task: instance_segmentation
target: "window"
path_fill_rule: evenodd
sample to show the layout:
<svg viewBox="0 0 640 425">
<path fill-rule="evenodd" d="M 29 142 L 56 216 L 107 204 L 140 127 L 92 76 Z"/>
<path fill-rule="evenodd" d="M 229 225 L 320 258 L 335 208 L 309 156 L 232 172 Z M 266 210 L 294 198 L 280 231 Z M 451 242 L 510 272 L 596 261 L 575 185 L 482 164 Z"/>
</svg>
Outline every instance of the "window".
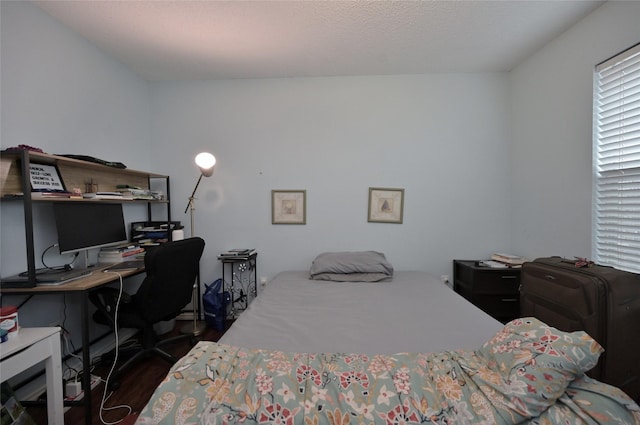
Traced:
<svg viewBox="0 0 640 425">
<path fill-rule="evenodd" d="M 594 128 L 593 157 L 594 173 L 593 196 L 593 230 L 592 234 L 593 256 L 596 262 L 629 271 L 640 272 L 640 44 L 633 47 L 598 65 L 595 70 L 594 89 Z"/>
</svg>

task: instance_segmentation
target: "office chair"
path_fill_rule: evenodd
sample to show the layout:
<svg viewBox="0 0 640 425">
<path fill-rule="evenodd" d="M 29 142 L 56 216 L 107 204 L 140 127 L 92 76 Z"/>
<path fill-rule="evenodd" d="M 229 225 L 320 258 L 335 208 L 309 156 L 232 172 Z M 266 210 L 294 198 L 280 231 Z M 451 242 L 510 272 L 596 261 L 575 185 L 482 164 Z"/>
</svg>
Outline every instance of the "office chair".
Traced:
<svg viewBox="0 0 640 425">
<path fill-rule="evenodd" d="M 110 384 L 112 390 L 118 387 L 117 377 L 136 362 L 155 354 L 173 364 L 178 359 L 159 347 L 183 339 L 190 339 L 193 344 L 196 336 L 189 334 L 160 340 L 154 329 L 156 323 L 174 319 L 180 314 L 182 309 L 191 302 L 193 288 L 199 269 L 199 262 L 205 246 L 204 240 L 198 237 L 187 239 L 165 243 L 148 251 L 145 256 L 145 266 L 146 276 L 136 293 L 132 295 L 123 294 L 119 307 L 117 326 L 121 328 L 135 328 L 139 330 L 140 344 L 132 347 L 127 347 L 119 352 L 125 355 L 131 352 L 135 353 L 116 372 Z M 98 308 L 92 318 L 98 323 L 115 328 L 115 320 L 116 306 L 119 290 L 110 286 L 92 291 L 89 295 L 90 300 Z"/>
</svg>

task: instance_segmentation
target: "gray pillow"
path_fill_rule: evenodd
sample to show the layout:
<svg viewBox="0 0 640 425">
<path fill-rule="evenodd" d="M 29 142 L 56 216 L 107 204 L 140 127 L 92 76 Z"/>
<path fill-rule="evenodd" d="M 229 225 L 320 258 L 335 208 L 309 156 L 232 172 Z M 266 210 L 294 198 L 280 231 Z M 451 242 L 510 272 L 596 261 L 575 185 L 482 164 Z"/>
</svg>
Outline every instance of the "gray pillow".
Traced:
<svg viewBox="0 0 640 425">
<path fill-rule="evenodd" d="M 339 282 L 374 282 L 387 281 L 392 280 L 392 276 L 382 273 L 351 273 L 347 274 L 335 273 L 321 273 L 310 276 L 312 280 L 321 280 Z"/>
<path fill-rule="evenodd" d="M 381 253 L 373 251 L 358 251 L 356 252 L 326 252 L 319 255 L 313 260 L 310 271 L 311 279 L 341 281 L 377 281 L 389 279 L 393 276 L 393 267 L 386 259 L 385 255 Z"/>
</svg>

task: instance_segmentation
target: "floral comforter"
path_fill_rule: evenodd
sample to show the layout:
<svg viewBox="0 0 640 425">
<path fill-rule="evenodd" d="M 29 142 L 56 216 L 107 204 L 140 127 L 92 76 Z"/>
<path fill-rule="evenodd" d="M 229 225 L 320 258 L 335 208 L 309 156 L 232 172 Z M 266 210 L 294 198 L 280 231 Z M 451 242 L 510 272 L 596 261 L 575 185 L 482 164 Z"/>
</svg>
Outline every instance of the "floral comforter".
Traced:
<svg viewBox="0 0 640 425">
<path fill-rule="evenodd" d="M 434 353 L 401 353 L 394 355 L 372 355 L 331 353 L 309 354 L 249 349 L 202 341 L 174 366 L 138 418 L 137 424 L 205 424 L 260 423 L 293 425 L 400 424 L 514 424 L 521 423 L 544 424 L 640 424 L 640 407 L 618 389 L 589 378 L 583 374 L 596 364 L 602 348 L 584 332 L 564 333 L 532 318 L 513 320 L 478 350 Z"/>
</svg>

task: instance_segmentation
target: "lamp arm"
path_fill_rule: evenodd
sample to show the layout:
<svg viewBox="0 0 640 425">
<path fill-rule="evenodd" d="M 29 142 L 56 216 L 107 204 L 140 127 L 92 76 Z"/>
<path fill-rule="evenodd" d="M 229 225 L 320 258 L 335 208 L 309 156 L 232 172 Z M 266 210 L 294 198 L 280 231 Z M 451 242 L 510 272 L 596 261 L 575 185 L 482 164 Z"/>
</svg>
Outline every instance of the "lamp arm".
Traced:
<svg viewBox="0 0 640 425">
<path fill-rule="evenodd" d="M 189 209 L 193 204 L 193 200 L 195 199 L 195 195 L 198 187 L 203 176 L 201 173 L 200 175 L 195 186 L 191 195 L 189 198 L 189 200 L 184 212 L 186 214 Z"/>
</svg>

